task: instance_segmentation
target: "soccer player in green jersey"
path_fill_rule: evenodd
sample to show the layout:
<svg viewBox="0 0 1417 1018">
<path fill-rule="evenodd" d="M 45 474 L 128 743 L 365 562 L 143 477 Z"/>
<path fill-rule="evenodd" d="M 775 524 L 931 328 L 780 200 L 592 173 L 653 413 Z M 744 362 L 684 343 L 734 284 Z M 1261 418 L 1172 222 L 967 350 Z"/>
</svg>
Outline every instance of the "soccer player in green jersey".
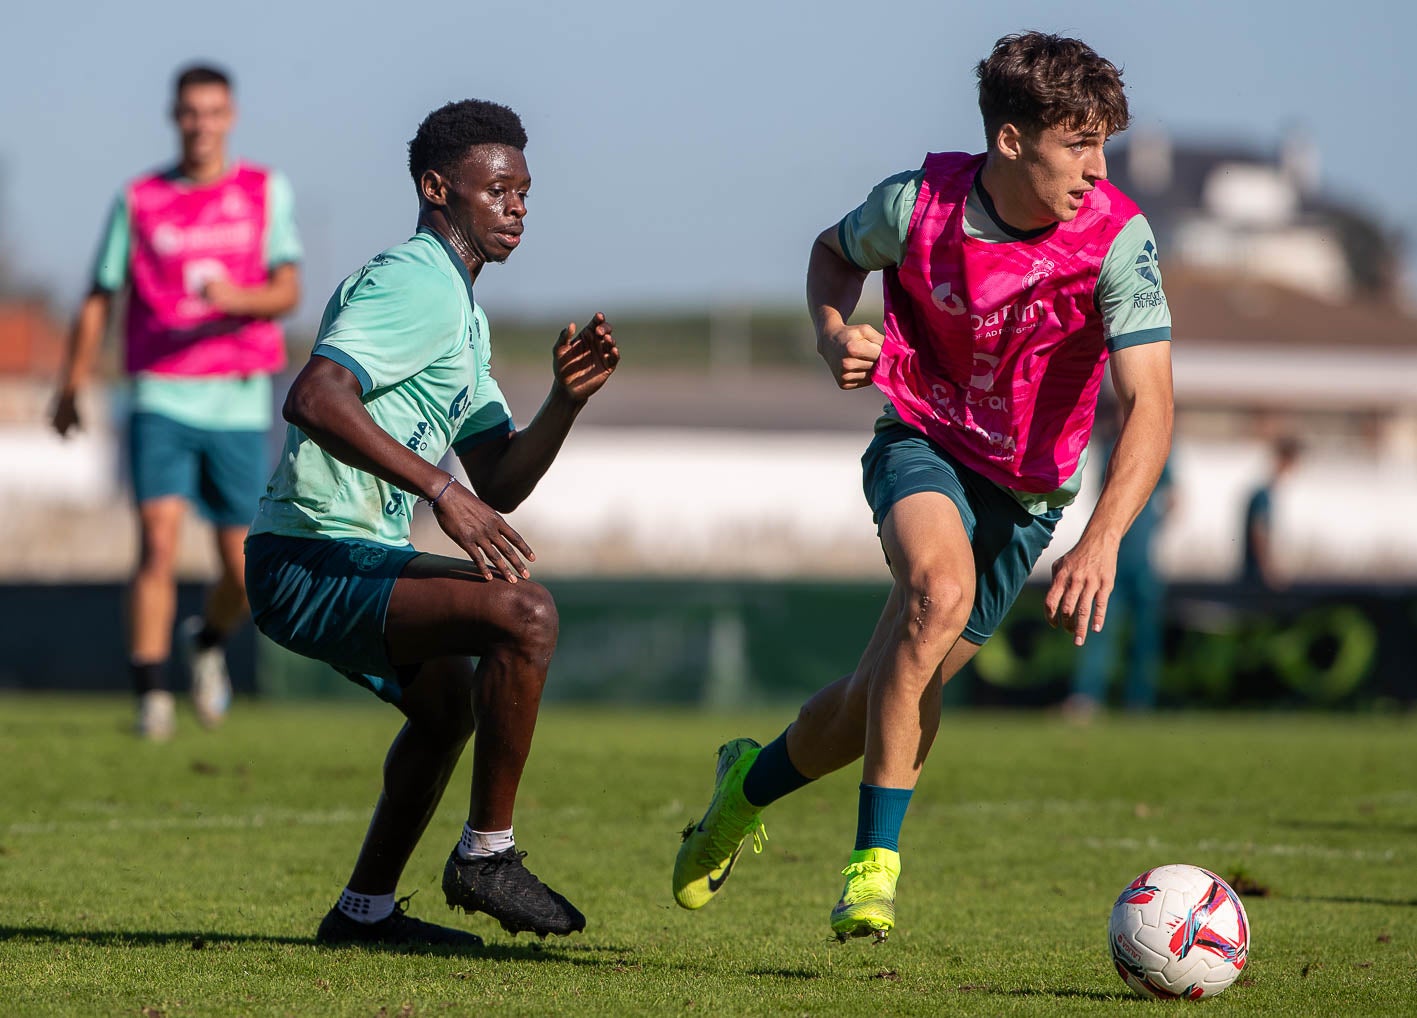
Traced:
<svg viewBox="0 0 1417 1018">
<path fill-rule="evenodd" d="M 347 887 L 318 927 L 319 942 L 427 943 L 475 947 L 480 937 L 411 918 L 394 896 L 402 870 L 430 820 L 467 742 L 473 739 L 473 772 L 467 823 L 444 868 L 443 887 L 448 905 L 493 916 L 511 933 L 568 934 L 585 928 L 582 913 L 528 871 L 513 836 L 513 809 L 559 624 L 548 590 L 529 579 L 530 547 L 500 515 L 521 504 L 548 469 L 580 411 L 613 373 L 620 358 L 609 323 L 598 313 L 582 331 L 569 324 L 554 342 L 551 392 L 530 425 L 518 431 L 491 371 L 487 320 L 473 298 L 473 284 L 486 264 L 505 261 L 520 243 L 531 180 L 524 155 L 526 134 L 515 112 L 493 103 L 471 100 L 448 104 L 426 117 L 409 146 L 409 167 L 419 195 L 418 233 L 379 255 L 341 284 L 329 301 L 310 360 L 291 386 L 283 411 L 290 424 L 283 455 L 262 501 L 247 544 L 248 586 L 254 619 L 265 635 L 301 654 L 324 660 L 399 709 L 406 719 L 384 762 L 383 789 Z M 439 525 L 470 559 L 418 553 L 408 542 L 410 515 L 416 500 L 426 501 Z M 450 447 L 458 457 L 471 487 L 438 466 Z"/>
</svg>

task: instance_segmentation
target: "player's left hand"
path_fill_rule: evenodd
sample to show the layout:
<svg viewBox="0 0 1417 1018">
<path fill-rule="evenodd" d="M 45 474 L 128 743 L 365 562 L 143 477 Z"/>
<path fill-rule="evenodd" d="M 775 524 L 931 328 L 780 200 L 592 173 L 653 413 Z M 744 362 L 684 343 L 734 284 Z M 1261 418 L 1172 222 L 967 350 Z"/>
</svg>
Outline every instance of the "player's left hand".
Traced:
<svg viewBox="0 0 1417 1018">
<path fill-rule="evenodd" d="M 570 323 L 559 335 L 553 349 L 553 358 L 556 382 L 566 396 L 576 403 L 583 403 L 602 387 L 619 364 L 620 353 L 614 340 L 611 325 L 602 313 L 596 313 L 590 322 L 577 333 L 575 323 Z"/>
<path fill-rule="evenodd" d="M 1107 602 L 1115 582 L 1117 548 L 1099 539 L 1090 539 L 1085 535 L 1075 547 L 1054 562 L 1053 579 L 1044 601 L 1045 615 L 1050 626 L 1066 628 L 1073 633 L 1075 646 L 1082 646 L 1089 631 L 1100 632 L 1105 620 Z"/>
</svg>

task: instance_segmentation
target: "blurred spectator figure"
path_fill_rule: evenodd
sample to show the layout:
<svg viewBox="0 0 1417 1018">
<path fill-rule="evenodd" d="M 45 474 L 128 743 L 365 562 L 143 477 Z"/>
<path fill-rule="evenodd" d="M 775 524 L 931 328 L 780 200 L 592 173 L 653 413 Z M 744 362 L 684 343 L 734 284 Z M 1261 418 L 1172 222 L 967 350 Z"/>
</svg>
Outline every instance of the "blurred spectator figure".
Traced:
<svg viewBox="0 0 1417 1018">
<path fill-rule="evenodd" d="M 1119 545 L 1114 588 L 1107 602 L 1106 621 L 1101 631 L 1092 635 L 1079 652 L 1070 694 L 1063 704 L 1063 712 L 1072 719 L 1086 722 L 1106 703 L 1108 688 L 1115 663 L 1124 661 L 1123 703 L 1128 711 L 1145 711 L 1154 708 L 1160 677 L 1165 586 L 1153 563 L 1153 546 L 1156 533 L 1174 507 L 1175 496 L 1169 459 L 1148 500 Z M 1110 459 L 1117 437 L 1118 410 L 1114 396 L 1098 409 L 1096 450 L 1105 460 Z"/>
<path fill-rule="evenodd" d="M 1247 588 L 1257 591 L 1275 591 L 1286 585 L 1275 566 L 1273 532 L 1273 500 L 1275 491 L 1292 471 L 1302 451 L 1301 445 L 1295 438 L 1287 436 L 1274 441 L 1272 467 L 1269 478 L 1252 493 L 1247 503 L 1244 518 L 1244 539 L 1241 582 Z"/>
<path fill-rule="evenodd" d="M 163 740 L 173 734 L 174 708 L 166 677 L 176 611 L 176 563 L 180 526 L 190 503 L 213 523 L 221 571 L 203 614 L 182 624 L 182 648 L 197 716 L 209 728 L 222 720 L 231 697 L 223 641 L 247 616 L 243 541 L 270 471 L 265 441 L 272 422 L 271 376 L 285 365 L 284 338 L 275 320 L 298 305 L 300 246 L 295 229 L 291 188 L 283 175 L 227 156 L 227 138 L 236 118 L 229 75 L 210 66 L 188 66 L 175 79 L 172 114 L 180 149 L 176 163 L 128 182 L 114 202 L 94 265 L 91 288 L 75 319 L 51 420 L 60 436 L 81 425 L 77 394 L 86 383 L 119 295 L 126 292 L 123 365 L 131 380 L 129 455 L 140 529 L 140 554 L 130 592 L 128 627 L 131 677 L 138 700 L 138 733 Z"/>
</svg>

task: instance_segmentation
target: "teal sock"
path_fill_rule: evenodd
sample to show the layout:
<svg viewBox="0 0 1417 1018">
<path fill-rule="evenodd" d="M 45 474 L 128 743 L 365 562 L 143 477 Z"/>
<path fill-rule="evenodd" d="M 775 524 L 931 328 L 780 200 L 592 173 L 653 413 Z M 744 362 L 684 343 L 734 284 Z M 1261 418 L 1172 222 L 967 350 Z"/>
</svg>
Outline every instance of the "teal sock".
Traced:
<svg viewBox="0 0 1417 1018">
<path fill-rule="evenodd" d="M 744 798 L 755 808 L 762 808 L 809 783 L 813 780 L 801 774 L 790 760 L 787 750 L 787 730 L 761 750 L 746 774 L 742 785 Z"/>
<path fill-rule="evenodd" d="M 900 830 L 913 793 L 913 789 L 887 788 L 863 783 L 859 785 L 858 820 L 855 850 L 859 851 L 871 848 L 882 848 L 898 852 Z"/>
</svg>

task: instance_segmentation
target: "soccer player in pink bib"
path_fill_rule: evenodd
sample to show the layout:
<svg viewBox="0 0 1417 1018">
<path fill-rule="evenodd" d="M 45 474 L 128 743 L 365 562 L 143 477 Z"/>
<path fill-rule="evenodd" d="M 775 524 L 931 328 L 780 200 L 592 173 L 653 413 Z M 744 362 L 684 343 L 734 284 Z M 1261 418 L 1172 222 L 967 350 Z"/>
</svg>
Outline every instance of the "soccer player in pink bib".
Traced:
<svg viewBox="0 0 1417 1018">
<path fill-rule="evenodd" d="M 265 441 L 273 418 L 270 376 L 285 366 L 284 338 L 276 320 L 298 304 L 301 249 L 295 229 L 290 185 L 280 173 L 228 158 L 227 139 L 235 118 L 230 78 L 215 67 L 191 66 L 176 78 L 173 113 L 181 148 L 178 164 L 140 177 L 125 186 L 115 201 L 95 263 L 92 285 L 76 319 L 52 417 L 61 436 L 80 424 L 77 395 L 87 379 L 118 293 L 127 291 L 123 360 L 130 379 L 129 459 L 140 526 L 140 552 L 129 600 L 130 667 L 138 704 L 138 730 L 151 739 L 166 739 L 174 729 L 174 705 L 166 679 L 176 608 L 175 565 L 180 526 L 188 504 L 195 505 L 213 524 L 221 573 L 208 598 L 204 615 L 182 623 L 183 648 L 196 715 L 209 728 L 221 722 L 231 698 L 222 643 L 246 615 L 243 541 L 269 472 Z"/>
<path fill-rule="evenodd" d="M 1125 417 L 1096 507 L 1077 545 L 1057 559 L 1044 604 L 1050 624 L 1070 631 L 1077 646 L 1103 627 L 1121 538 L 1148 499 L 1169 452 L 1172 418 L 1170 323 L 1152 231 L 1137 206 L 1106 181 L 1105 140 L 1128 125 L 1129 113 L 1119 70 L 1082 42 L 1041 32 L 1004 37 L 976 68 L 987 151 L 930 153 L 920 168 L 888 177 L 856 209 L 818 237 L 811 252 L 806 288 L 820 353 L 843 390 L 875 384 L 889 400 L 863 458 L 863 483 L 894 580 L 885 608 L 855 670 L 817 692 L 779 738 L 765 746 L 741 737 L 720 747 L 714 796 L 702 820 L 686 829 L 674 870 L 674 897 L 683 908 L 700 909 L 721 889 L 750 834 L 760 849 L 761 811 L 773 801 L 864 756 L 856 838 L 830 924 L 837 938 L 884 937 L 895 927 L 900 830 L 915 785 L 938 728 L 942 687 L 986 642 L 1009 610 L 1080 484 L 1102 373 L 1108 366 Z M 869 271 L 884 272 L 885 328 L 850 321 Z"/>
</svg>

